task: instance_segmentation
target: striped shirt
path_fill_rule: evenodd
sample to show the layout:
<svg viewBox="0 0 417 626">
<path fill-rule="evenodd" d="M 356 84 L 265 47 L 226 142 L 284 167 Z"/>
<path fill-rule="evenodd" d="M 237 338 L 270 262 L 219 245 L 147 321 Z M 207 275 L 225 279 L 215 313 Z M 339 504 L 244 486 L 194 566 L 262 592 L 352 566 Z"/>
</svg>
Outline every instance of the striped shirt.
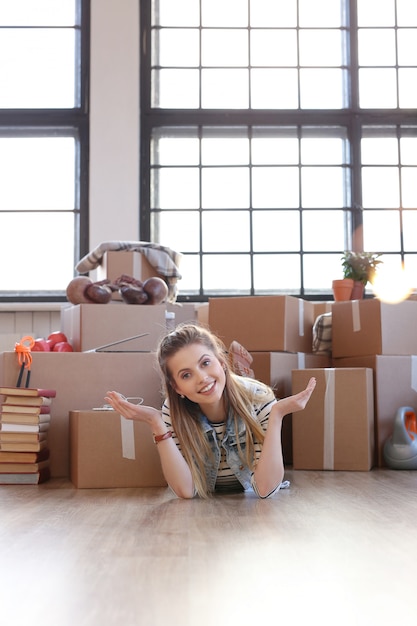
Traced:
<svg viewBox="0 0 417 626">
<path fill-rule="evenodd" d="M 221 453 L 216 482 L 215 489 L 221 491 L 243 491 L 243 487 L 228 464 L 226 456 L 226 451 L 221 444 L 224 437 L 226 426 L 226 422 L 218 423 L 210 423 L 216 435 L 218 446 Z M 266 433 L 269 417 L 272 406 L 276 403 L 275 397 L 267 396 L 264 402 L 260 402 L 253 406 L 253 414 Z M 163 405 L 162 410 L 163 418 L 168 429 L 173 430 L 171 422 L 169 407 L 166 399 Z M 254 441 L 255 466 L 260 457 L 262 449 L 262 443 Z M 173 432 L 173 439 L 181 452 L 181 447 L 175 432 Z M 256 485 L 252 479 L 252 486 L 257 494 Z M 271 493 L 270 495 L 275 492 L 275 488 Z"/>
</svg>

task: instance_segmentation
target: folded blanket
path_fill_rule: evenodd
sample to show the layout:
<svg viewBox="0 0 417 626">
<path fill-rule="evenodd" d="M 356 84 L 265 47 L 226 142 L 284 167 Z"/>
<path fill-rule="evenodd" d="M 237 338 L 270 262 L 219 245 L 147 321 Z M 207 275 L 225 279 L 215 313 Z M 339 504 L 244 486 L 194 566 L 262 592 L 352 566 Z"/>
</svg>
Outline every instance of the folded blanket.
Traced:
<svg viewBox="0 0 417 626">
<path fill-rule="evenodd" d="M 75 268 L 81 274 L 86 273 L 98 267 L 101 263 L 105 253 L 109 251 L 134 251 L 141 252 L 155 269 L 157 273 L 164 277 L 167 283 L 169 292 L 168 297 L 168 302 L 175 302 L 177 295 L 177 281 L 182 278 L 178 268 L 182 257 L 181 253 L 176 252 L 169 248 L 158 244 L 140 241 L 107 241 L 101 243 L 93 250 L 83 257 L 77 264 Z"/>
</svg>

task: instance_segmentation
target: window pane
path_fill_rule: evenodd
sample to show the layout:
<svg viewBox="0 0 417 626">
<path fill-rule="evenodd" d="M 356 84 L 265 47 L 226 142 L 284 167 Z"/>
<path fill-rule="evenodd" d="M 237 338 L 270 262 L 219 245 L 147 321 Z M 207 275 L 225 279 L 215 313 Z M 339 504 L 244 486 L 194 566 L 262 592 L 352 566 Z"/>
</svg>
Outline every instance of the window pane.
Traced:
<svg viewBox="0 0 417 626">
<path fill-rule="evenodd" d="M 304 284 L 307 291 L 317 292 L 322 291 L 329 292 L 331 289 L 332 280 L 338 276 L 342 277 L 340 254 L 335 255 L 329 254 L 305 254 L 303 258 Z"/>
<path fill-rule="evenodd" d="M 400 224 L 399 220 L 400 216 L 399 211 L 390 211 L 363 211 L 364 237 L 364 249 L 371 251 L 383 250 L 387 252 L 399 250 L 400 246 Z"/>
<path fill-rule="evenodd" d="M 152 174 L 151 191 L 151 205 L 154 208 L 167 209 L 195 209 L 199 207 L 199 192 L 200 188 L 199 179 L 199 172 L 198 168 L 167 168 L 159 170 L 153 170 Z"/>
<path fill-rule="evenodd" d="M 296 291 L 295 286 L 300 283 L 300 260 L 298 255 L 282 255 L 254 255 L 254 289 L 257 294 L 274 291 L 275 292 L 291 293 Z"/>
<path fill-rule="evenodd" d="M 200 288 L 200 260 L 198 255 L 184 255 L 181 260 L 181 264 L 180 269 L 182 277 L 178 284 L 179 291 L 183 293 L 198 293 Z"/>
<path fill-rule="evenodd" d="M 378 66 L 395 65 L 396 61 L 395 34 L 394 30 L 368 29 L 359 29 L 358 36 L 358 52 L 359 64 L 362 66 Z"/>
<path fill-rule="evenodd" d="M 253 222 L 253 248 L 255 252 L 280 251 L 292 251 L 300 249 L 300 217 L 298 211 L 262 211 L 258 210 L 253 212 L 252 218 Z"/>
<path fill-rule="evenodd" d="M 304 66 L 338 66 L 342 65 L 342 34 L 340 30 L 324 30 L 318 29 L 316 30 L 301 30 L 299 35 L 300 39 L 300 64 Z"/>
<path fill-rule="evenodd" d="M 417 69 L 405 68 L 401 68 L 398 70 L 399 84 L 399 106 L 402 108 L 417 108 Z"/>
<path fill-rule="evenodd" d="M 199 140 L 195 137 L 160 137 L 158 140 L 156 132 L 151 145 L 151 165 L 198 165 L 199 161 Z"/>
<path fill-rule="evenodd" d="M 244 27 L 248 25 L 248 4 L 247 0 L 229 0 L 225 3 L 224 0 L 201 0 L 202 10 L 202 25 L 205 27 L 213 27 L 217 26 L 224 27 L 230 26 L 237 27 Z"/>
<path fill-rule="evenodd" d="M 375 0 L 357 0 L 358 16 L 358 26 L 395 26 L 395 0 L 378 0 L 377 10 L 376 10 Z"/>
<path fill-rule="evenodd" d="M 255 109 L 293 109 L 298 108 L 298 74 L 296 70 L 288 69 L 253 69 L 251 72 L 251 106 Z"/>
<path fill-rule="evenodd" d="M 199 105 L 199 74 L 198 70 L 173 69 L 152 70 L 152 93 L 151 106 L 165 108 L 197 108 Z"/>
<path fill-rule="evenodd" d="M 404 165 L 417 165 L 417 137 L 403 137 L 400 139 L 401 159 L 401 163 Z"/>
<path fill-rule="evenodd" d="M 0 25 L 3 26 L 70 26 L 75 24 L 75 0 L 43 0 L 12 0 L 13 1 L 2 0 L 0 14 Z"/>
<path fill-rule="evenodd" d="M 416 43 L 417 39 L 417 29 L 398 29 L 397 33 L 398 41 L 398 61 L 399 65 L 417 65 L 417 47 Z"/>
<path fill-rule="evenodd" d="M 216 29 L 202 30 L 202 66 L 247 66 L 249 61 L 248 50 L 248 36 L 246 30 Z"/>
<path fill-rule="evenodd" d="M 344 211 L 318 211 L 312 210 L 310 211 L 303 211 L 302 221 L 303 229 L 303 246 L 304 250 L 309 252 L 330 251 L 337 249 L 343 249 L 344 245 Z"/>
<path fill-rule="evenodd" d="M 172 248 L 174 250 L 184 252 L 198 252 L 200 247 L 200 222 L 199 213 L 195 211 L 163 211 L 152 213 L 152 223 L 153 241 Z"/>
<path fill-rule="evenodd" d="M 249 212 L 237 211 L 204 211 L 202 217 L 202 250 L 205 252 L 249 252 L 250 248 Z"/>
<path fill-rule="evenodd" d="M 250 0 L 250 9 L 251 25 L 255 27 L 293 27 L 297 25 L 297 0 Z"/>
<path fill-rule="evenodd" d="M 301 162 L 304 164 L 340 164 L 345 163 L 345 141 L 340 138 L 332 137 L 321 138 L 316 137 L 312 138 L 301 138 Z"/>
<path fill-rule="evenodd" d="M 15 211 L 54 211 L 75 210 L 75 145 L 74 138 L 69 137 L 53 138 L 38 138 L 2 137 L 0 141 L 0 210 Z"/>
<path fill-rule="evenodd" d="M 413 208 L 417 207 L 417 168 L 406 167 L 408 168 L 402 168 L 401 173 L 402 195 L 402 206 L 405 208 Z"/>
<path fill-rule="evenodd" d="M 417 231 L 417 211 L 404 211 L 402 215 L 403 223 L 404 250 L 408 251 L 417 251 L 417 239 L 416 235 Z M 415 284 L 417 287 L 417 272 L 415 278 Z"/>
<path fill-rule="evenodd" d="M 305 27 L 337 27 L 342 25 L 342 10 L 340 0 L 316 0 L 313 2 L 310 0 L 299 0 L 300 26 Z"/>
<path fill-rule="evenodd" d="M 252 163 L 265 165 L 270 164 L 297 164 L 299 161 L 299 155 L 298 140 L 284 137 L 267 137 L 257 136 L 256 130 L 254 131 L 251 144 L 252 158 Z M 269 133 L 275 135 L 274 131 L 270 129 Z M 266 128 L 266 133 L 268 133 Z"/>
<path fill-rule="evenodd" d="M 167 67 L 173 66 L 182 67 L 188 67 L 193 66 L 198 67 L 200 58 L 199 55 L 199 31 L 191 29 L 162 29 L 152 33 L 154 37 L 158 37 L 158 41 L 154 41 L 152 48 L 153 54 L 153 65 L 161 65 Z"/>
<path fill-rule="evenodd" d="M 202 207 L 208 209 L 245 208 L 249 208 L 249 172 L 248 168 L 204 168 L 202 172 Z"/>
<path fill-rule="evenodd" d="M 0 248 L 1 285 L 1 292 L 8 291 L 16 292 L 35 291 L 64 291 L 74 275 L 74 213 L 24 213 L 0 213 L 0 231 L 2 235 L 2 244 Z M 13 271 L 4 269 L 13 267 Z"/>
<path fill-rule="evenodd" d="M 362 196 L 364 208 L 396 208 L 400 206 L 399 197 L 399 172 L 398 168 L 390 167 L 381 168 L 373 167 L 362 168 Z"/>
<path fill-rule="evenodd" d="M 344 199 L 345 195 L 344 190 L 344 176 L 342 168 L 332 167 L 325 167 L 321 168 L 315 167 L 303 167 L 301 172 L 302 180 L 302 206 L 305 208 L 334 208 L 343 207 L 345 203 Z"/>
<path fill-rule="evenodd" d="M 203 165 L 241 165 L 249 163 L 249 140 L 246 138 L 232 137 L 205 138 L 201 139 L 201 161 Z"/>
<path fill-rule="evenodd" d="M 379 137 L 377 138 L 363 138 L 361 141 L 361 156 L 362 164 L 366 165 L 369 164 L 398 164 L 398 142 L 396 138 L 390 137 Z"/>
<path fill-rule="evenodd" d="M 251 283 L 250 256 L 246 255 L 223 255 L 203 255 L 203 288 L 209 292 L 216 293 L 222 293 L 234 291 L 248 293 L 250 289 Z"/>
<path fill-rule="evenodd" d="M 297 167 L 257 167 L 252 169 L 252 204 L 254 208 L 295 208 L 299 207 L 299 172 Z"/>
<path fill-rule="evenodd" d="M 73 29 L 5 29 L 1 31 L 0 46 L 0 83 L 2 87 L 0 91 L 0 108 L 73 108 L 75 104 L 75 94 L 74 90 L 75 80 L 75 34 Z"/>
<path fill-rule="evenodd" d="M 396 86 L 397 88 L 396 73 L 394 69 L 359 69 L 359 96 L 361 108 L 395 108 L 397 104 Z"/>
<path fill-rule="evenodd" d="M 199 3 L 195 2 L 195 0 L 175 0 L 175 3 L 171 0 L 152 0 L 152 20 L 154 24 L 165 26 L 199 26 L 200 18 Z"/>
<path fill-rule="evenodd" d="M 206 69 L 202 71 L 202 108 L 248 108 L 248 69 Z"/>
<path fill-rule="evenodd" d="M 276 29 L 276 30 L 253 29 L 250 34 L 251 40 L 251 64 L 253 67 L 258 66 L 296 66 L 298 62 L 297 51 L 297 35 L 295 30 Z"/>
<path fill-rule="evenodd" d="M 344 86 L 344 71 L 337 69 L 300 69 L 300 87 L 301 107 L 304 109 L 319 109 L 323 108 L 338 109 L 345 107 Z"/>
<path fill-rule="evenodd" d="M 397 22 L 399 26 L 417 26 L 417 3 L 413 2 L 410 2 L 410 0 L 397 0 Z"/>
</svg>

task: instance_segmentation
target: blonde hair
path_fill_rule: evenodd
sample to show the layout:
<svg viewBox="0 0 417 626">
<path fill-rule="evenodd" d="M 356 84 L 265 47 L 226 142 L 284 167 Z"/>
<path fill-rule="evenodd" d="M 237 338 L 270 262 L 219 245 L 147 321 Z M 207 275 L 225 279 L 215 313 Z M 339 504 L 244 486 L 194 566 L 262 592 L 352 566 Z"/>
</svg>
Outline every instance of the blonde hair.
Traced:
<svg viewBox="0 0 417 626">
<path fill-rule="evenodd" d="M 169 369 L 169 359 L 176 354 L 178 350 L 195 343 L 203 345 L 211 351 L 225 369 L 226 379 L 224 394 L 226 410 L 231 411 L 236 432 L 238 432 L 238 418 L 242 420 L 246 427 L 246 452 L 243 451 L 238 440 L 238 452 L 244 464 L 252 470 L 254 469 L 255 453 L 254 442 L 263 443 L 265 432 L 252 414 L 251 409 L 254 401 L 267 401 L 275 398 L 271 388 L 258 381 L 255 387 L 245 385 L 243 378 L 235 374 L 230 368 L 225 346 L 219 338 L 203 326 L 191 323 L 180 324 L 180 325 L 161 340 L 157 352 L 157 357 L 163 380 L 164 391 L 169 402 L 171 422 L 180 444 L 182 453 L 190 469 L 197 492 L 202 497 L 207 497 L 209 493 L 205 469 L 206 461 L 212 458 L 212 450 L 202 427 L 200 416 L 201 412 L 199 405 L 185 398 L 181 398 L 175 390 L 173 377 Z"/>
</svg>

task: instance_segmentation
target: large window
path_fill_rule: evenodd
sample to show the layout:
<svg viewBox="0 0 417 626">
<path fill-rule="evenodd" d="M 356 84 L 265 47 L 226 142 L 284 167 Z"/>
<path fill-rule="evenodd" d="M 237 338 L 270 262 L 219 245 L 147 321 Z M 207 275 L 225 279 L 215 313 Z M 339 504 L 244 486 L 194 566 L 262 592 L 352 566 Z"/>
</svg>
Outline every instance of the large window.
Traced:
<svg viewBox="0 0 417 626">
<path fill-rule="evenodd" d="M 149 0 L 141 3 L 142 186 L 141 199 L 142 237 L 166 245 L 183 253 L 180 296 L 197 299 L 226 294 L 292 293 L 306 297 L 327 297 L 333 278 L 341 276 L 341 255 L 346 248 L 383 253 L 384 263 L 417 271 L 417 45 L 417 4 L 408 0 L 187 0 Z"/>
<path fill-rule="evenodd" d="M 81 0 L 0 0 L 0 287 L 0 300 L 49 299 L 62 299 L 67 285 L 74 275 L 75 264 L 85 251 L 88 239 L 87 226 L 87 194 L 88 126 L 86 81 L 88 64 L 89 1 Z"/>
</svg>

